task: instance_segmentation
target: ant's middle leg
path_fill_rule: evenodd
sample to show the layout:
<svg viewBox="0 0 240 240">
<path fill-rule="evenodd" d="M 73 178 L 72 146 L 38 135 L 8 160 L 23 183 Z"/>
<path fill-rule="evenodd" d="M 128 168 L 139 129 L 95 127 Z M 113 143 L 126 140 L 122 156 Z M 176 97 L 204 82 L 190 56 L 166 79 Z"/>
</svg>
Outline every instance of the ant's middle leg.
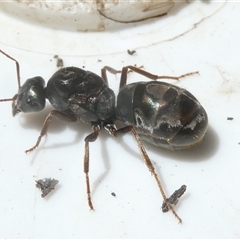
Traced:
<svg viewBox="0 0 240 240">
<path fill-rule="evenodd" d="M 43 136 L 47 134 L 47 130 L 49 125 L 50 125 L 53 116 L 58 118 L 59 119 L 64 120 L 70 122 L 76 122 L 77 120 L 77 118 L 75 116 L 61 112 L 56 110 L 52 110 L 46 118 L 44 123 L 40 134 L 35 145 L 31 148 L 25 151 L 27 153 L 31 152 L 32 151 L 38 147 L 40 143 Z"/>
<path fill-rule="evenodd" d="M 86 178 L 87 194 L 88 200 L 88 204 L 91 210 L 94 210 L 91 198 L 90 182 L 89 179 L 89 142 L 94 142 L 98 137 L 100 129 L 101 131 L 101 127 L 100 123 L 92 123 L 92 126 L 93 132 L 86 137 L 85 140 L 85 146 L 84 163 L 84 171 Z"/>
</svg>

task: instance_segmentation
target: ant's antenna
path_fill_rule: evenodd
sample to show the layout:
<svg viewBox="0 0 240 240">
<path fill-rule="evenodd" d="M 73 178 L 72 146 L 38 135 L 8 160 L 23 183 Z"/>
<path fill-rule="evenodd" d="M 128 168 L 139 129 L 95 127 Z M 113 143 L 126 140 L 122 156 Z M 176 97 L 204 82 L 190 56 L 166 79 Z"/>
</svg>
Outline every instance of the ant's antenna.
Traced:
<svg viewBox="0 0 240 240">
<path fill-rule="evenodd" d="M 19 89 L 21 87 L 20 78 L 20 66 L 17 60 L 12 57 L 6 53 L 4 52 L 0 49 L 0 52 L 7 57 L 15 62 L 16 64 L 17 77 L 18 87 Z"/>
</svg>

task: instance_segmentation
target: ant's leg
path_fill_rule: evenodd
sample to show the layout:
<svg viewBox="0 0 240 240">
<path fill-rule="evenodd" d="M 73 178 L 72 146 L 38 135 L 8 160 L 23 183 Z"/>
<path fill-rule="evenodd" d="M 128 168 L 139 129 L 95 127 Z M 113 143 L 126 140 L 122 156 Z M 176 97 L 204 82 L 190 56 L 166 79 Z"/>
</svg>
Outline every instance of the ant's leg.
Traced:
<svg viewBox="0 0 240 240">
<path fill-rule="evenodd" d="M 134 127 L 131 127 L 132 134 L 134 135 L 135 140 L 136 140 L 141 154 L 144 160 L 147 167 L 154 177 L 156 181 L 162 196 L 165 204 L 167 205 L 167 208 L 171 210 L 174 215 L 179 221 L 179 223 L 182 223 L 182 221 L 180 217 L 177 214 L 170 203 L 169 202 L 164 191 L 161 183 L 159 178 L 151 161 L 147 154 L 147 153 L 140 139 L 140 137 L 136 131 Z"/>
<path fill-rule="evenodd" d="M 77 118 L 75 116 L 69 115 L 65 113 L 56 110 L 52 110 L 49 114 L 45 120 L 45 121 L 42 128 L 40 135 L 37 140 L 36 144 L 31 148 L 25 151 L 27 153 L 32 151 L 39 146 L 41 140 L 44 135 L 46 135 L 48 127 L 50 124 L 53 116 L 57 117 L 59 119 L 64 120 L 69 122 L 73 122 L 77 121 Z"/>
<path fill-rule="evenodd" d="M 7 57 L 8 58 L 14 61 L 16 65 L 17 79 L 18 84 L 18 88 L 20 88 L 21 84 L 20 83 L 20 66 L 17 60 L 12 57 L 6 53 L 4 52 L 0 49 L 0 53 L 1 53 Z M 7 101 L 9 101 L 8 99 Z"/>
<path fill-rule="evenodd" d="M 120 73 L 123 71 L 121 70 L 117 70 L 109 66 L 104 66 L 102 69 L 102 71 L 104 71 L 106 75 L 106 71 L 110 72 L 112 74 L 117 75 L 115 74 Z"/>
<path fill-rule="evenodd" d="M 122 70 L 117 70 L 108 66 L 104 66 L 106 67 L 102 68 L 102 78 L 105 79 L 107 78 L 106 71 L 107 71 L 115 75 L 119 73 L 121 73 L 121 77 L 119 90 L 123 88 L 122 87 L 126 85 L 127 77 L 128 72 L 130 72 L 133 70 L 128 71 L 127 66 L 126 68 L 122 68 Z"/>
<path fill-rule="evenodd" d="M 126 85 L 127 81 L 127 74 L 129 70 L 129 69 L 148 78 L 152 80 L 165 79 L 167 79 L 178 80 L 187 76 L 189 76 L 195 74 L 199 74 L 199 72 L 198 71 L 194 72 L 187 73 L 179 76 L 178 77 L 170 76 L 160 76 L 152 74 L 137 67 L 133 66 L 125 66 L 127 67 L 123 67 L 121 73 L 120 85 L 119 89 L 121 89 Z"/>
<path fill-rule="evenodd" d="M 105 67 L 101 69 L 101 76 L 102 78 L 105 82 L 107 86 L 109 86 L 108 81 L 108 80 L 107 76 L 106 71 L 109 71 L 108 68 L 109 67 Z M 118 73 L 112 72 L 110 70 L 110 72 L 114 74 L 114 75 Z M 111 69 L 110 66 L 109 68 Z"/>
<path fill-rule="evenodd" d="M 94 210 L 93 205 L 91 199 L 90 181 L 89 180 L 89 142 L 94 142 L 97 138 L 99 134 L 101 127 L 99 123 L 95 124 L 93 123 L 92 125 L 93 131 L 92 133 L 88 135 L 85 139 L 85 146 L 84 163 L 84 171 L 86 178 L 87 194 L 88 200 L 88 204 L 91 210 Z"/>
<path fill-rule="evenodd" d="M 106 72 L 108 71 L 109 72 L 114 75 L 119 74 L 117 73 L 122 73 L 122 70 L 117 70 L 109 66 L 104 66 L 101 70 L 101 75 L 103 79 L 106 83 L 108 86 L 108 81 Z M 127 74 L 129 73 L 134 71 L 130 69 L 126 74 Z M 141 67 L 137 67 L 139 68 L 143 68 L 143 66 L 139 66 Z"/>
<path fill-rule="evenodd" d="M 119 73 L 122 73 L 122 70 L 117 70 L 109 66 L 105 66 L 101 69 L 102 71 L 102 73 L 103 71 L 106 76 L 106 71 L 110 72 L 111 74 L 115 75 Z M 127 73 L 133 72 L 134 71 L 130 69 Z M 143 66 L 142 66 L 138 67 L 135 67 L 139 69 L 143 68 Z M 103 78 L 103 75 L 102 76 Z"/>
<path fill-rule="evenodd" d="M 105 66 L 102 70 L 102 76 L 106 77 L 106 71 L 107 71 L 115 75 L 118 73 L 121 73 L 120 85 L 119 90 L 123 88 L 127 83 L 127 74 L 132 71 L 140 74 L 150 79 L 154 80 L 163 79 L 167 79 L 178 80 L 187 76 L 189 76 L 195 74 L 199 74 L 199 72 L 197 71 L 184 74 L 177 77 L 173 76 L 161 76 L 155 75 L 141 69 L 144 66 L 138 67 L 132 66 L 128 65 L 130 66 L 123 67 L 121 71 L 119 70 L 114 69 L 108 66 Z M 104 76 L 103 74 L 104 72 Z"/>
<path fill-rule="evenodd" d="M 179 223 L 182 223 L 182 221 L 173 208 L 171 204 L 172 203 L 172 199 L 170 202 L 169 200 L 166 196 L 159 178 L 149 157 L 140 139 L 140 137 L 133 126 L 126 126 L 122 128 L 118 129 L 117 130 L 114 124 L 106 124 L 104 127 L 107 131 L 110 134 L 116 137 L 117 137 L 121 136 L 130 131 L 131 131 L 136 141 L 139 148 L 141 154 L 147 167 L 154 177 L 156 181 L 164 201 L 163 206 L 164 204 L 163 209 L 171 210 L 174 215 L 179 221 Z M 183 191 L 182 195 L 184 193 Z M 176 195 L 175 193 L 174 197 Z M 178 196 L 177 196 L 178 198 L 180 197 Z"/>
</svg>

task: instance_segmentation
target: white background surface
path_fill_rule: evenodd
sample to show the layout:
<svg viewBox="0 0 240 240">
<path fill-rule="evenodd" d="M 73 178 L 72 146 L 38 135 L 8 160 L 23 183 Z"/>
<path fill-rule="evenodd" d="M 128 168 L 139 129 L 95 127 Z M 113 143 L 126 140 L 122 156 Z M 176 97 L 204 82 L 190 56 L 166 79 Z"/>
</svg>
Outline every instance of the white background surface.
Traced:
<svg viewBox="0 0 240 240">
<path fill-rule="evenodd" d="M 196 96 L 208 112 L 209 120 L 209 130 L 203 143 L 195 149 L 179 152 L 171 152 L 145 144 L 149 155 L 160 175 L 168 196 L 183 184 L 187 185 L 187 191 L 175 209 L 184 222 L 180 225 L 171 213 L 162 214 L 161 210 L 162 198 L 154 180 L 140 158 L 136 144 L 130 134 L 115 140 L 102 131 L 98 140 L 90 146 L 90 177 L 92 189 L 92 199 L 96 211 L 89 211 L 86 198 L 85 177 L 83 171 L 84 137 L 91 132 L 90 126 L 82 124 L 69 124 L 54 119 L 48 133 L 37 150 L 27 155 L 23 152 L 34 145 L 44 120 L 51 108 L 47 107 L 44 111 L 38 114 L 20 115 L 14 118 L 11 115 L 11 103 L 0 103 L 1 116 L 0 121 L 1 136 L 0 146 L 0 238 L 142 238 L 240 238 L 240 194 L 239 190 L 240 178 L 240 117 L 239 113 L 240 91 L 240 49 L 239 41 L 240 3 L 236 2 L 227 3 L 221 2 L 215 3 L 210 1 L 188 4 L 166 18 L 151 21 L 141 26 L 137 24 L 133 29 L 126 27 L 117 31 L 93 33 L 75 33 L 44 29 L 37 26 L 14 20 L 0 12 L 1 27 L 0 48 L 21 62 L 21 80 L 40 75 L 47 80 L 57 69 L 53 55 L 57 54 L 63 58 L 65 65 L 83 67 L 96 73 L 100 73 L 101 66 L 108 65 L 118 69 L 129 64 L 144 65 L 145 69 L 160 75 L 178 75 L 193 71 L 199 71 L 201 75 L 185 78 L 175 84 L 187 89 Z M 12 97 L 17 91 L 15 64 L 0 54 L 0 98 Z M 51 177 L 60 181 L 55 191 L 43 200 L 40 196 L 41 192 L 35 186 L 35 179 Z M 117 91 L 118 77 L 109 75 L 109 82 L 113 89 Z M 139 81 L 144 78 L 132 73 L 128 81 Z M 126 49 L 136 49 L 137 53 L 132 56 L 127 54 Z M 226 117 L 234 117 L 233 121 L 228 121 Z M 198 13 L 200 18 L 196 19 L 194 13 Z M 116 197 L 111 196 L 111 192 L 116 193 Z"/>
</svg>

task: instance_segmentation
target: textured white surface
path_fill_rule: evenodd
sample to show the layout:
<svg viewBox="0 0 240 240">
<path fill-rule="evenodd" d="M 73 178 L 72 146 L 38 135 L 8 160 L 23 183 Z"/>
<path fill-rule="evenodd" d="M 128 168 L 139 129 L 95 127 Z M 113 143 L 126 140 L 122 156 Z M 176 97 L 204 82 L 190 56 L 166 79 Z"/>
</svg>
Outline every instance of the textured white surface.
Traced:
<svg viewBox="0 0 240 240">
<path fill-rule="evenodd" d="M 9 46 L 38 53 L 53 54 L 72 56 L 93 56 L 104 55 L 116 53 L 120 53 L 129 49 L 143 47 L 168 41 L 170 41 L 176 37 L 193 29 L 203 20 L 215 12 L 220 4 L 210 4 L 199 2 L 189 4 L 185 2 L 178 2 L 166 16 L 137 23 L 125 24 L 120 26 L 115 22 L 112 23 L 115 28 L 108 29 L 103 32 L 90 32 L 84 33 L 74 30 L 68 32 L 61 30 L 61 23 L 57 22 L 58 30 L 40 25 L 41 24 L 34 25 L 32 21 L 20 21 L 17 16 L 14 20 L 11 15 L 7 14 L 3 11 L 0 11 L 0 29 L 4 29 L 4 34 L 1 35 L 1 42 Z M 68 21 L 66 26 L 71 26 Z M 8 27 L 6 29 L 6 22 Z"/>
<path fill-rule="evenodd" d="M 39 34 L 34 36 L 29 32 L 30 46 L 23 41 L 23 35 L 10 40 L 8 34 L 11 30 L 13 38 L 17 35 L 13 19 L 8 19 L 6 33 L 0 36 L 0 48 L 20 61 L 22 81 L 31 76 L 41 75 L 47 80 L 57 68 L 53 54 L 59 54 L 66 66 L 84 67 L 96 73 L 100 73 L 100 68 L 107 64 L 118 69 L 129 64 L 143 65 L 150 72 L 166 75 L 175 75 L 198 70 L 201 75 L 185 78 L 175 84 L 187 89 L 196 96 L 208 112 L 209 118 L 209 130 L 205 140 L 198 148 L 180 152 L 171 152 L 145 144 L 147 151 L 161 177 L 166 191 L 169 195 L 183 184 L 187 184 L 187 190 L 176 209 L 183 220 L 183 224 L 179 225 L 171 213 L 162 214 L 161 209 L 162 199 L 154 180 L 140 158 L 136 144 L 130 134 L 116 140 L 102 132 L 98 140 L 90 146 L 90 175 L 92 190 L 92 195 L 95 211 L 91 213 L 87 207 L 85 180 L 82 166 L 84 138 L 91 131 L 90 126 L 82 124 L 69 124 L 55 120 L 50 127 L 48 136 L 42 142 L 39 148 L 33 153 L 27 155 L 23 152 L 34 144 L 50 107 L 38 114 L 11 116 L 11 103 L 0 103 L 1 116 L 0 121 L 1 134 L 0 143 L 0 238 L 7 238 L 140 238 L 240 238 L 239 172 L 240 168 L 240 136 L 239 132 L 240 118 L 239 111 L 240 93 L 240 60 L 239 3 L 199 2 L 190 4 L 190 8 L 186 7 L 165 19 L 148 22 L 149 35 L 145 33 L 145 25 L 134 28 L 123 28 L 114 33 L 115 42 L 110 41 L 114 38 L 110 33 L 79 33 L 78 38 L 69 38 L 73 33 L 52 30 L 52 37 L 48 39 Z M 13 96 L 17 90 L 15 64 L 0 54 L 0 98 Z M 41 192 L 35 186 L 35 179 L 50 177 L 60 180 L 56 190 L 46 199 L 40 198 Z M 119 77 L 109 75 L 109 83 L 116 91 Z M 18 22 L 17 29 L 19 33 L 31 27 L 25 23 Z M 180 26 L 177 32 L 168 25 L 169 18 Z M 159 36 L 156 30 L 165 24 L 169 27 L 162 32 L 164 36 Z M 133 73 L 130 77 L 130 81 L 140 81 L 144 78 Z M 202 18 L 192 21 L 192 15 L 202 11 Z M 134 50 L 137 45 L 137 53 L 131 56 L 127 54 L 126 49 Z M 77 51 L 72 45 L 79 45 L 79 38 L 83 52 Z M 45 29 L 38 30 L 32 25 L 32 32 L 45 31 Z M 88 48 L 91 37 L 95 47 Z M 133 42 L 138 30 L 139 42 Z M 206 14 L 207 9 L 212 9 L 212 13 Z M 111 52 L 117 41 L 116 50 Z M 226 119 L 233 116 L 232 122 Z M 101 43 L 105 37 L 106 44 Z M 112 191 L 117 197 L 111 196 Z"/>
<path fill-rule="evenodd" d="M 0 9 L 4 10 L 7 13 L 26 21 L 50 28 L 72 31 L 100 31 L 112 29 L 116 29 L 116 27 L 122 27 L 128 23 L 135 22 L 154 17 L 167 13 L 174 5 L 174 0 L 149 1 L 141 0 L 134 1 L 110 0 L 96 0 L 88 1 L 84 0 L 72 1 L 52 1 L 46 0 L 36 1 L 16 0 L 14 1 L 2 1 L 0 4 Z"/>
</svg>

